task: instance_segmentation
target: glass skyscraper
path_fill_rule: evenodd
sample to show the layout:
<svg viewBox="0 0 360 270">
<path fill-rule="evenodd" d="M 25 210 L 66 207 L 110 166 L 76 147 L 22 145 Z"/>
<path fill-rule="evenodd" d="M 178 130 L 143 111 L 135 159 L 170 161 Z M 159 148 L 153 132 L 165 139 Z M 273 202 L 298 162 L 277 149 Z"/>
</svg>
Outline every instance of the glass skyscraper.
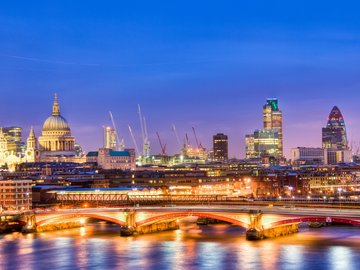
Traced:
<svg viewBox="0 0 360 270">
<path fill-rule="evenodd" d="M 322 129 L 322 144 L 323 148 L 331 149 L 336 150 L 348 150 L 348 144 L 346 132 L 345 122 L 342 114 L 337 106 L 334 106 L 330 113 L 326 127 Z"/>
</svg>

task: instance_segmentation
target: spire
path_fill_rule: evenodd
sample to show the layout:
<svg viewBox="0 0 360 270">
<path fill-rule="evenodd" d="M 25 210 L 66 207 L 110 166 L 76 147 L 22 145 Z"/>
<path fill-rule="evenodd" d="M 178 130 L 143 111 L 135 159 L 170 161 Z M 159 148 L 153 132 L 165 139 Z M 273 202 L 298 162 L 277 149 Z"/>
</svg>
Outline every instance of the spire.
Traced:
<svg viewBox="0 0 360 270">
<path fill-rule="evenodd" d="M 59 116 L 60 114 L 60 108 L 57 95 L 55 92 L 54 99 L 52 114 L 54 116 Z"/>
<path fill-rule="evenodd" d="M 33 126 L 31 126 L 29 136 L 29 138 L 35 138 L 35 134 L 34 131 Z"/>
</svg>

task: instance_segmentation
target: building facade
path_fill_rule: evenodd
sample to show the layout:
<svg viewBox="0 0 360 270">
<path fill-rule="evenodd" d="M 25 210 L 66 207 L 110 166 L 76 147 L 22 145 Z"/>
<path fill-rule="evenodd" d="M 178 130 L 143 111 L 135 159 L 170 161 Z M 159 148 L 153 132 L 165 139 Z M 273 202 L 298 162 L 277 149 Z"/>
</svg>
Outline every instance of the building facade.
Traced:
<svg viewBox="0 0 360 270">
<path fill-rule="evenodd" d="M 115 129 L 109 126 L 104 126 L 103 129 L 103 147 L 106 148 L 114 150 L 117 150 L 117 135 Z"/>
<path fill-rule="evenodd" d="M 228 136 L 221 133 L 219 133 L 213 136 L 213 159 L 216 161 L 224 161 L 228 160 Z"/>
<path fill-rule="evenodd" d="M 246 158 L 252 159 L 253 158 L 260 158 L 266 156 L 268 156 L 276 158 L 280 157 L 279 150 L 278 145 L 279 147 L 279 136 L 277 130 L 268 130 L 263 129 L 259 130 L 255 130 L 252 135 L 247 135 L 245 139 L 246 147 Z"/>
<path fill-rule="evenodd" d="M 263 107 L 263 129 L 255 130 L 253 134 L 249 134 L 245 136 L 246 154 L 246 159 L 263 158 L 269 158 L 273 160 L 277 160 L 283 158 L 283 142 L 282 113 L 278 106 L 278 100 L 273 98 L 271 99 L 267 99 L 266 103 Z"/>
<path fill-rule="evenodd" d="M 75 137 L 72 136 L 70 127 L 66 119 L 61 115 L 59 102 L 56 93 L 55 95 L 52 110 L 52 114 L 46 119 L 43 125 L 42 131 L 42 135 L 38 138 L 39 161 L 48 162 L 85 162 L 85 157 L 78 156 L 78 152 L 75 147 Z"/>
<path fill-rule="evenodd" d="M 277 130 L 278 136 L 278 148 L 277 152 L 279 157 L 283 157 L 283 124 L 282 126 L 283 120 L 282 112 L 279 108 L 278 104 L 278 100 L 276 98 L 267 99 L 266 103 L 263 107 L 263 125 L 264 130 Z"/>
<path fill-rule="evenodd" d="M 111 149 L 107 148 L 102 148 L 97 151 L 89 152 L 86 157 L 86 162 L 97 163 L 102 169 L 109 170 L 135 170 L 136 166 L 135 155 L 135 151 L 132 149 L 121 151 L 115 151 Z"/>
<path fill-rule="evenodd" d="M 327 149 L 322 148 L 304 147 L 298 147 L 291 150 L 292 162 L 295 165 L 324 165 L 328 164 L 328 156 Z"/>
<path fill-rule="evenodd" d="M 342 114 L 337 106 L 334 106 L 329 115 L 327 125 L 322 130 L 322 144 L 323 148 L 331 149 L 336 150 L 343 150 L 348 149 L 348 144 L 346 132 L 345 122 Z"/>
<path fill-rule="evenodd" d="M 31 209 L 32 203 L 32 180 L 0 180 L 0 211 L 9 210 L 14 210 L 18 211 L 27 210 Z"/>
</svg>

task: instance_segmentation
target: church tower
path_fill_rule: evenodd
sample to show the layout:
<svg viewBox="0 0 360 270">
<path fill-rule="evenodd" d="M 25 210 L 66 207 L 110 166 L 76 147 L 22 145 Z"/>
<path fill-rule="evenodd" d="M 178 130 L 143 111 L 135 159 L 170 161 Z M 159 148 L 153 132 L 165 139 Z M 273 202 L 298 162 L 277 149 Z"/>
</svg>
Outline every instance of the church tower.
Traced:
<svg viewBox="0 0 360 270">
<path fill-rule="evenodd" d="M 35 135 L 33 127 L 31 126 L 30 132 L 28 137 L 27 140 L 26 147 L 26 151 L 25 156 L 26 162 L 35 162 L 38 155 L 37 139 Z"/>
</svg>

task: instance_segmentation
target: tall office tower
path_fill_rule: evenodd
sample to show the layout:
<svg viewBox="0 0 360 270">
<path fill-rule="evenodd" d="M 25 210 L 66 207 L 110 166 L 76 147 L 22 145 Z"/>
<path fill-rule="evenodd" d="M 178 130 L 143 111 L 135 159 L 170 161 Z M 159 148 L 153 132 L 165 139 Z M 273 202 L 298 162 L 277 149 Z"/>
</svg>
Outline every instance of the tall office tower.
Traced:
<svg viewBox="0 0 360 270">
<path fill-rule="evenodd" d="M 283 131 L 282 122 L 283 118 L 281 109 L 280 111 L 278 105 L 278 101 L 276 98 L 267 99 L 266 103 L 263 107 L 263 116 L 264 130 L 277 130 L 278 134 L 278 156 L 281 157 L 283 156 Z"/>
<path fill-rule="evenodd" d="M 7 142 L 7 151 L 12 152 L 16 155 L 22 155 L 23 153 L 23 146 L 24 146 L 22 142 L 22 128 L 20 127 L 4 127 L 3 129 L 2 127 L 3 135 L 4 135 Z"/>
<path fill-rule="evenodd" d="M 117 150 L 117 137 L 116 132 L 113 128 L 108 126 L 104 126 L 103 128 L 104 144 L 104 148 L 112 149 L 113 150 Z"/>
<path fill-rule="evenodd" d="M 245 136 L 245 145 L 246 159 L 256 158 L 257 157 L 257 153 L 255 151 L 254 138 L 254 134 L 249 134 Z"/>
<path fill-rule="evenodd" d="M 213 150 L 214 160 L 217 161 L 223 161 L 228 160 L 228 139 L 227 135 L 221 134 L 223 133 L 219 133 L 213 136 Z"/>
<path fill-rule="evenodd" d="M 259 158 L 267 156 L 275 158 L 280 158 L 279 151 L 279 147 L 278 130 L 268 130 L 262 129 L 260 130 L 255 130 L 253 134 L 246 135 L 245 139 L 246 149 L 246 158 L 249 159 L 255 158 Z"/>
<path fill-rule="evenodd" d="M 336 150 L 348 150 L 348 144 L 347 140 L 345 122 L 342 114 L 337 106 L 334 106 L 330 113 L 326 127 L 322 129 L 322 144 L 323 148 L 331 149 Z"/>
</svg>

